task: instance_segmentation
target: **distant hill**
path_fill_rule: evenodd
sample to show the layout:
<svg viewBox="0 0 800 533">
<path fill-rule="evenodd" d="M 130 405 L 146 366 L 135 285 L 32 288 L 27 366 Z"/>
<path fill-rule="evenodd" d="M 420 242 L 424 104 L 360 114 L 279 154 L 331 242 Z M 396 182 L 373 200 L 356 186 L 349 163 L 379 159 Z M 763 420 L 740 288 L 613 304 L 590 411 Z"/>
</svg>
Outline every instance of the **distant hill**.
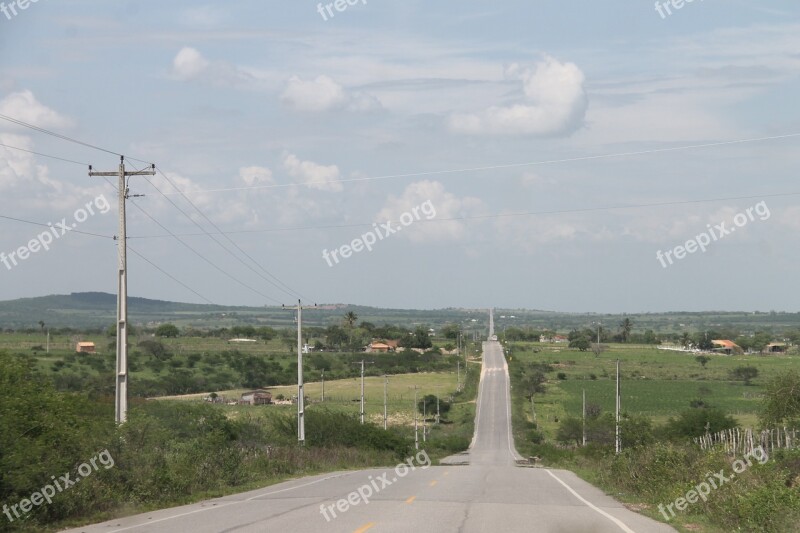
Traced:
<svg viewBox="0 0 800 533">
<path fill-rule="evenodd" d="M 41 320 L 54 329 L 66 327 L 81 329 L 106 327 L 114 324 L 116 319 L 116 295 L 102 292 L 84 292 L 13 300 L 0 302 L 0 327 L 13 329 L 38 328 Z M 239 324 L 266 325 L 274 327 L 286 327 L 294 325 L 294 312 L 277 307 L 226 306 L 182 303 L 134 297 L 128 297 L 129 322 L 136 325 L 170 322 L 180 326 L 207 327 L 228 327 Z M 403 310 L 381 309 L 343 304 L 325 304 L 304 314 L 304 324 L 311 326 L 324 326 L 341 323 L 345 312 L 354 311 L 360 319 L 380 324 L 386 323 L 405 324 L 411 327 L 416 324 L 429 324 L 436 327 L 450 321 L 461 322 L 475 318 L 475 329 L 488 322 L 487 310 Z"/>
<path fill-rule="evenodd" d="M 619 323 L 625 318 L 633 320 L 636 332 L 651 329 L 659 333 L 676 333 L 691 331 L 717 330 L 728 327 L 737 328 L 745 333 L 771 329 L 774 333 L 800 329 L 800 313 L 724 311 L 618 314 L 568 313 L 521 309 L 506 310 L 495 309 L 496 332 L 501 336 L 504 328 L 513 326 L 562 332 L 590 327 L 600 321 L 605 329 L 617 331 Z M 103 328 L 113 325 L 116 319 L 116 295 L 99 292 L 87 292 L 22 299 L 0 302 L 0 329 L 39 329 L 39 320 L 52 328 L 70 327 L 78 329 Z M 273 307 L 226 306 L 182 303 L 134 297 L 129 297 L 129 321 L 135 325 L 153 325 L 169 321 L 181 327 L 214 328 L 242 325 L 289 327 L 294 325 L 294 311 Z M 488 334 L 488 310 L 451 308 L 435 310 L 387 309 L 345 304 L 322 304 L 303 313 L 303 324 L 310 326 L 342 325 L 344 314 L 351 311 L 357 314 L 360 322 L 367 321 L 376 325 L 393 324 L 407 326 L 410 330 L 419 325 L 428 325 L 436 329 L 447 323 L 459 323 L 468 336 Z"/>
</svg>

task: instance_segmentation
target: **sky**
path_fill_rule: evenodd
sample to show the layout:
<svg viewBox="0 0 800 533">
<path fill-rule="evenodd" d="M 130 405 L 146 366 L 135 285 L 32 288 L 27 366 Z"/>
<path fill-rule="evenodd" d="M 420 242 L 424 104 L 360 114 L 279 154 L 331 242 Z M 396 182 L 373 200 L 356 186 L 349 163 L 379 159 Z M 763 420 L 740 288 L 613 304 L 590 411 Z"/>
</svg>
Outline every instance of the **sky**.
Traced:
<svg viewBox="0 0 800 533">
<path fill-rule="evenodd" d="M 156 174 L 129 177 L 127 208 L 129 294 L 185 302 L 260 306 L 294 302 L 343 303 L 399 308 L 494 307 L 583 312 L 640 312 L 722 310 L 798 311 L 796 266 L 800 261 L 800 188 L 796 185 L 800 156 L 800 5 L 795 1 L 716 0 L 498 1 L 343 0 L 337 4 L 302 0 L 181 1 L 4 0 L 0 16 L 0 300 L 88 291 L 117 292 L 118 180 L 89 175 L 89 171 L 116 172 L 123 154 L 128 172 L 156 166 Z"/>
</svg>

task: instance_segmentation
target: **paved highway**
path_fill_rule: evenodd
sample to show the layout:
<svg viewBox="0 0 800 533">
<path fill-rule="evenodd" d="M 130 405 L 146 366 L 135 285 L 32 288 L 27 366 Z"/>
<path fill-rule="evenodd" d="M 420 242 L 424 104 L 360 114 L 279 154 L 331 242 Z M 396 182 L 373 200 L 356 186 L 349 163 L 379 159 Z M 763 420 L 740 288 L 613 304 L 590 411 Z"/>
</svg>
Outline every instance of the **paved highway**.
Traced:
<svg viewBox="0 0 800 533">
<path fill-rule="evenodd" d="M 506 362 L 498 341 L 484 342 L 484 354 L 475 433 L 469 453 L 446 461 L 463 465 L 430 466 L 424 451 L 396 468 L 343 472 L 301 479 L 259 490 L 182 507 L 113 520 L 102 524 L 70 530 L 75 533 L 151 533 L 182 532 L 201 533 L 298 532 L 455 532 L 654 533 L 675 531 L 669 527 L 634 513 L 568 471 L 515 466 L 519 457 L 514 448 L 510 425 L 509 379 Z"/>
</svg>

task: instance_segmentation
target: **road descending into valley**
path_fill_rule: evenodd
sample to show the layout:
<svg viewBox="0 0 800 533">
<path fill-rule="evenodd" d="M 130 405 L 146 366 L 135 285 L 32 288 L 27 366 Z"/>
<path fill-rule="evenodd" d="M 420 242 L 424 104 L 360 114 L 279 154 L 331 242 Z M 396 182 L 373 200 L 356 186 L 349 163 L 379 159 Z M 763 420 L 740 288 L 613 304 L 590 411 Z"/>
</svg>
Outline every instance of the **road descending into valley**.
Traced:
<svg viewBox="0 0 800 533">
<path fill-rule="evenodd" d="M 300 479 L 258 490 L 181 507 L 138 515 L 71 530 L 75 533 L 147 533 L 188 532 L 192 533 L 319 532 L 459 532 L 650 533 L 670 532 L 674 529 L 628 510 L 613 499 L 568 471 L 516 466 L 519 456 L 514 448 L 510 422 L 510 388 L 507 364 L 499 341 L 484 342 L 483 361 L 474 439 L 468 453 L 446 459 L 443 466 L 427 466 L 423 452 L 409 459 L 404 467 L 343 472 Z"/>
</svg>

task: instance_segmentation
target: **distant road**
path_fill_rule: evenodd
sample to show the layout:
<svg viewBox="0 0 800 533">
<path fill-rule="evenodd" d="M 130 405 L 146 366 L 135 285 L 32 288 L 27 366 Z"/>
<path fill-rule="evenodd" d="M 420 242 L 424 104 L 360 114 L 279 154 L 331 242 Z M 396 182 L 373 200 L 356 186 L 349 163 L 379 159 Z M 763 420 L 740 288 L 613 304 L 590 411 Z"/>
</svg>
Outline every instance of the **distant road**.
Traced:
<svg viewBox="0 0 800 533">
<path fill-rule="evenodd" d="M 411 464 L 417 468 L 401 477 L 404 469 L 374 469 L 309 477 L 250 492 L 167 510 L 144 514 L 69 531 L 76 533 L 159 532 L 221 533 L 280 532 L 310 533 L 325 532 L 442 532 L 465 533 L 499 532 L 608 533 L 658 533 L 676 530 L 630 511 L 569 471 L 516 467 L 519 456 L 514 448 L 510 425 L 510 391 L 507 365 L 499 342 L 484 342 L 484 356 L 474 438 L 468 454 L 448 458 L 449 462 L 468 463 L 462 466 L 439 466 L 423 468 L 425 462 L 412 457 Z M 337 502 L 350 498 L 356 499 L 359 487 L 366 496 L 366 487 L 377 488 L 367 504 L 360 500 L 342 512 L 336 509 Z M 328 519 L 321 513 L 323 505 Z"/>
</svg>

